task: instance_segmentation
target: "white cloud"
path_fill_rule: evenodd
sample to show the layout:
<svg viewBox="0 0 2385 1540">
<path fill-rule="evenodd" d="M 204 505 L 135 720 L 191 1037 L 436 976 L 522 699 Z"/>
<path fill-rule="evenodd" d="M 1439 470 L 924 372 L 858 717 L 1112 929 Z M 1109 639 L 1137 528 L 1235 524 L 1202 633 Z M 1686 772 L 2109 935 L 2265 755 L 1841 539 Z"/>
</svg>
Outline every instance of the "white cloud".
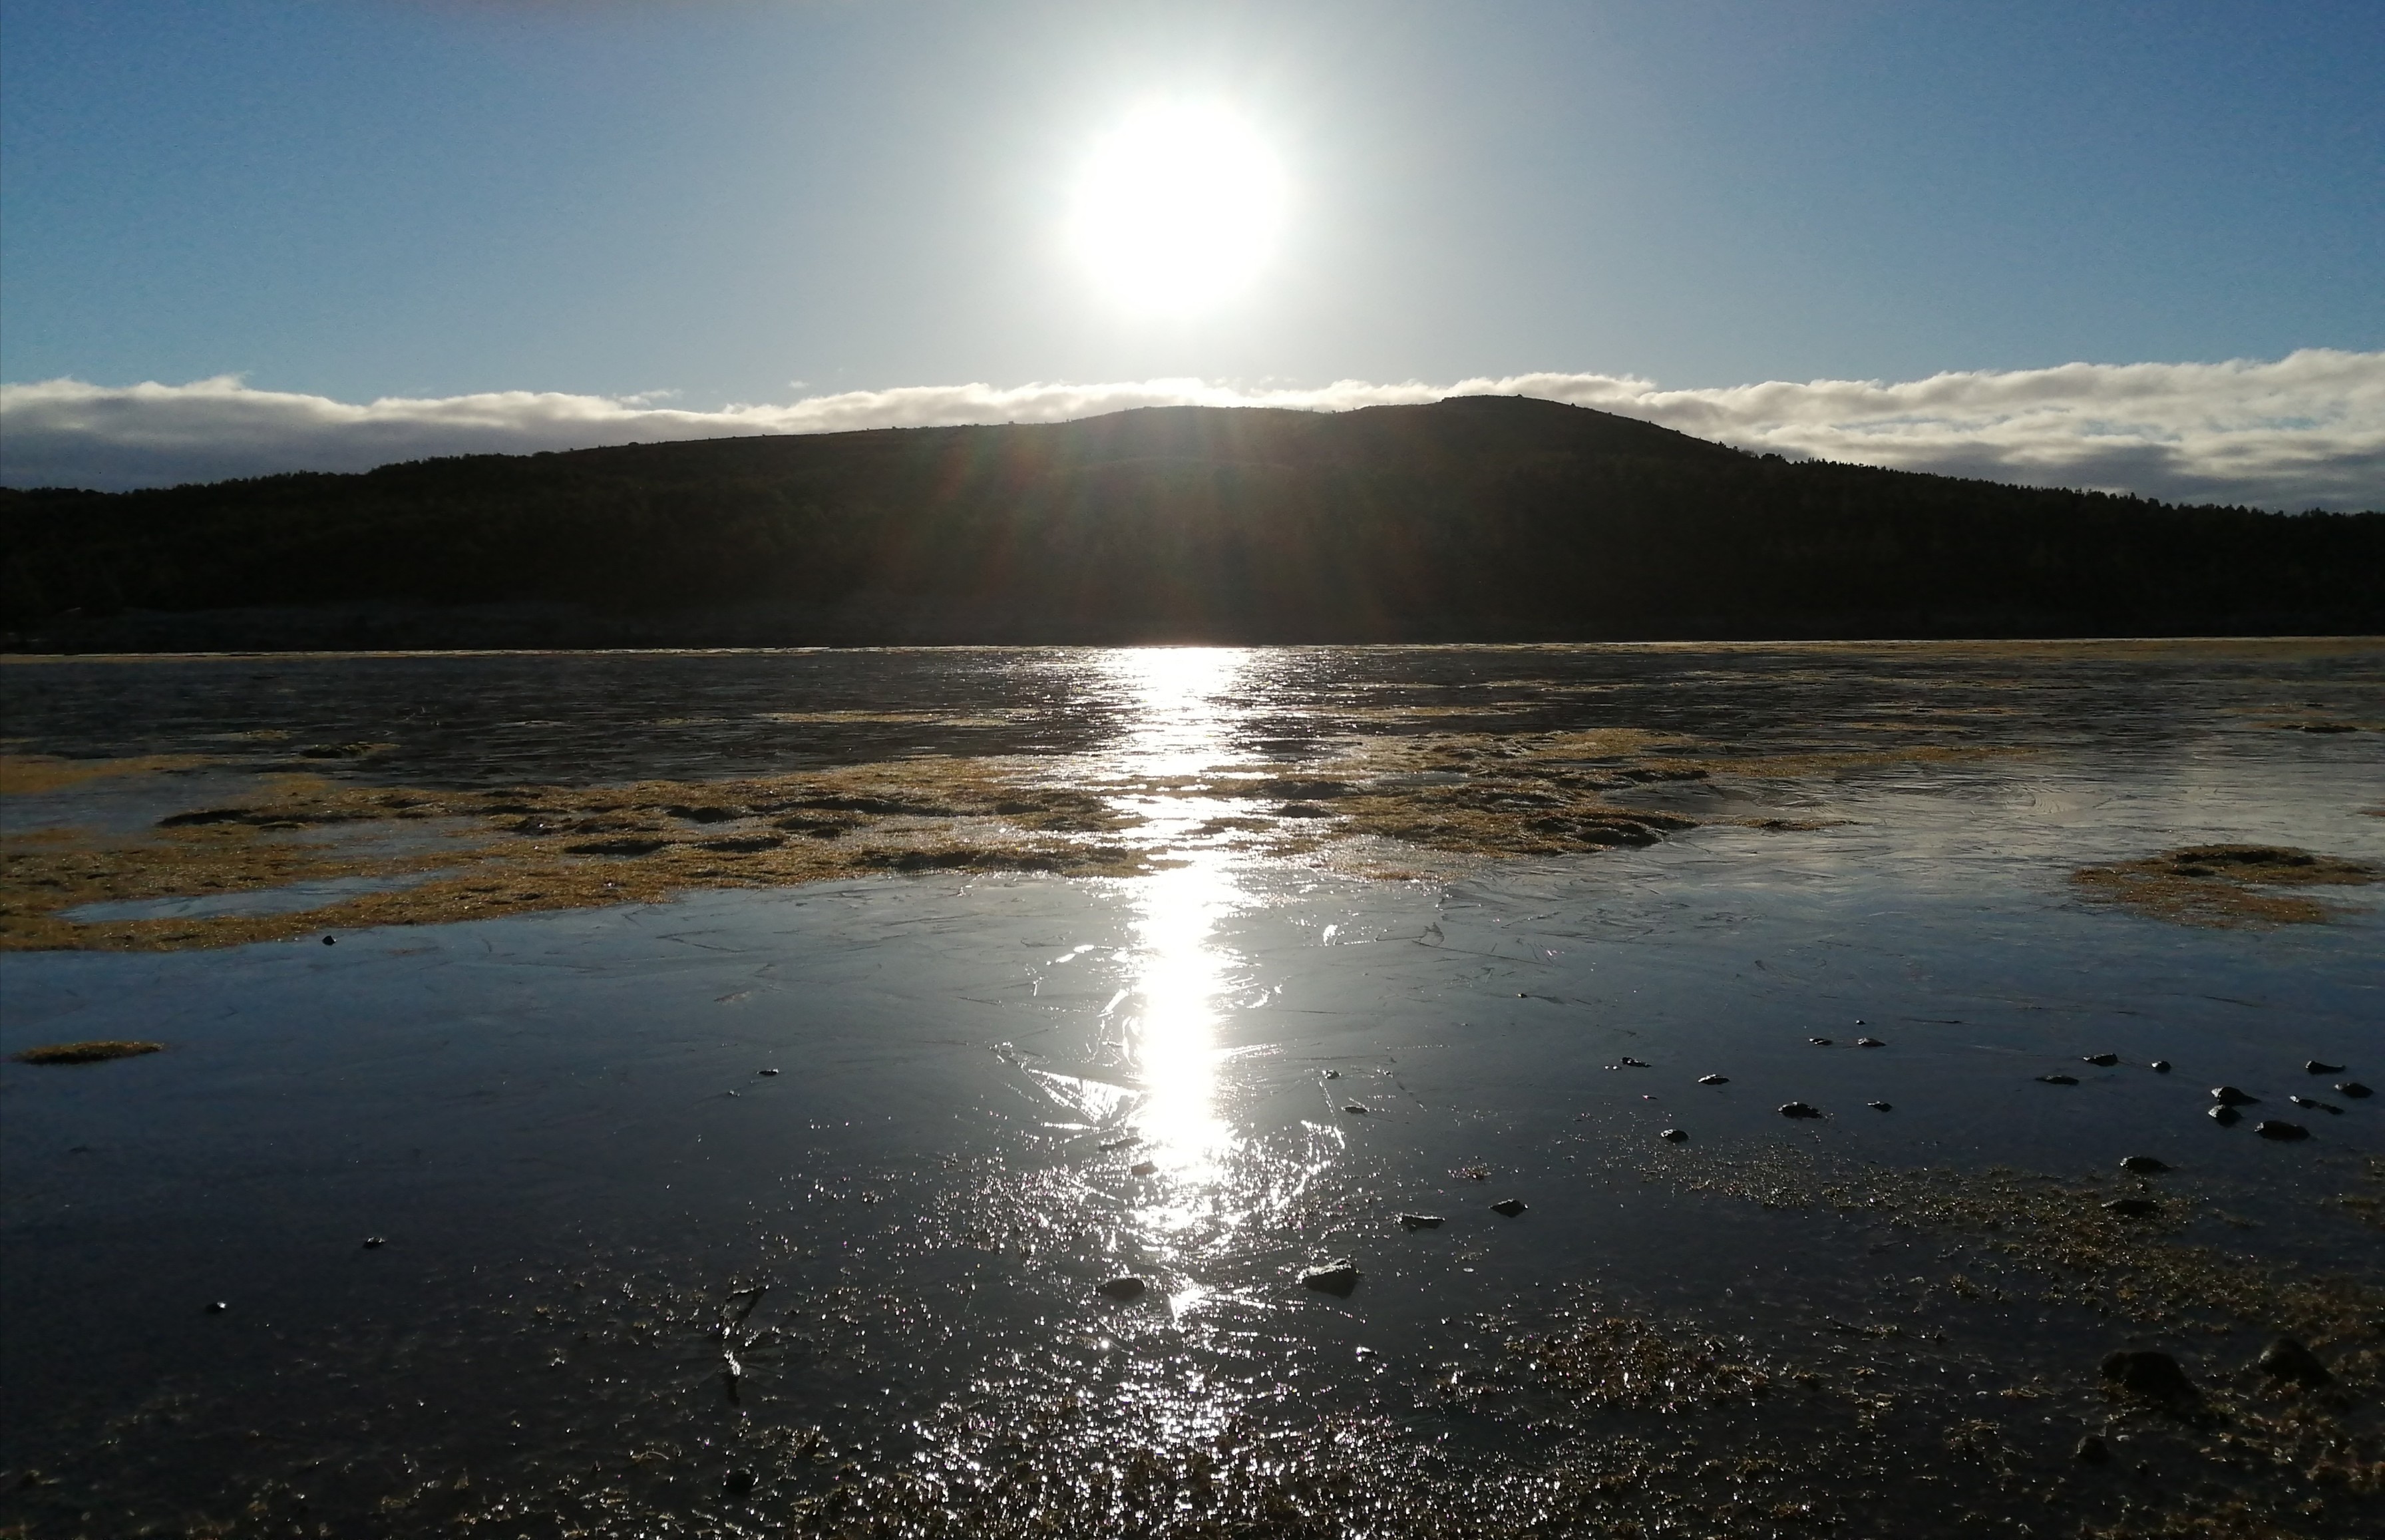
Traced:
<svg viewBox="0 0 2385 1540">
<path fill-rule="evenodd" d="M 181 385 L 97 386 L 69 379 L 0 386 L 0 483 L 126 488 L 301 470 L 352 470 L 410 458 L 762 433 L 803 433 L 885 427 L 1066 420 L 1135 407 L 1188 404 L 1338 410 L 1475 394 L 1522 394 L 1621 413 L 1754 450 L 2033 483 L 2127 491 L 2174 500 L 2350 508 L 2385 507 L 2385 354 L 2309 349 L 2269 363 L 2069 365 L 2037 370 L 1946 373 L 1910 382 L 1821 381 L 1671 391 L 1626 376 L 1542 373 L 1432 385 L 1342 382 L 1317 389 L 1242 389 L 1182 379 L 1101 384 L 921 386 L 809 397 L 791 404 L 693 411 L 656 406 L 657 396 L 615 397 L 519 392 L 350 405 L 318 396 L 255 390 L 229 376 Z"/>
</svg>

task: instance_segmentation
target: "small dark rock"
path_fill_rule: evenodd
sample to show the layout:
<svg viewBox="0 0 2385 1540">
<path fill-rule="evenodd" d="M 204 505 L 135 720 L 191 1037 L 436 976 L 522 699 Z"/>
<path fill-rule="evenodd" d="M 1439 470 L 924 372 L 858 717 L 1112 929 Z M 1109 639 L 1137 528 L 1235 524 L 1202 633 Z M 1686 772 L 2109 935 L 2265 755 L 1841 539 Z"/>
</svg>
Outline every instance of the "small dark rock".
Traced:
<svg viewBox="0 0 2385 1540">
<path fill-rule="evenodd" d="M 2169 1061 L 2163 1059 L 2157 1059 L 2150 1062 L 2148 1067 L 2157 1073 L 2167 1073 L 2171 1071 L 2172 1067 Z"/>
<path fill-rule="evenodd" d="M 1883 1101 L 1874 1100 L 1866 1104 L 1869 1108 L 1879 1111 L 1885 1112 L 1892 1110 L 1892 1104 Z"/>
<path fill-rule="evenodd" d="M 322 945 L 329 946 L 336 944 L 336 937 L 328 934 L 322 937 Z"/>
<path fill-rule="evenodd" d="M 2057 1085 L 2075 1085 L 2079 1083 L 2077 1078 L 2067 1074 L 2053 1073 L 2035 1077 L 2042 1083 Z"/>
<path fill-rule="evenodd" d="M 1341 1071 L 1337 1070 L 1329 1070 L 1324 1072 L 1323 1079 L 1331 1080 L 1341 1078 Z"/>
<path fill-rule="evenodd" d="M 764 1077 L 776 1077 L 781 1072 L 776 1068 L 763 1068 L 756 1071 L 758 1075 Z"/>
<path fill-rule="evenodd" d="M 1832 1045 L 1832 1040 L 1826 1037 L 1815 1036 L 1809 1037 L 1809 1043 L 1815 1045 Z"/>
<path fill-rule="evenodd" d="M 2331 1383 L 2333 1376 L 2316 1356 L 2295 1339 L 2280 1337 L 2262 1353 L 2256 1362 L 2259 1369 L 2272 1378 L 2291 1380 L 2308 1385 L 2316 1386 Z"/>
<path fill-rule="evenodd" d="M 371 1235 L 365 1238 L 362 1243 L 362 1248 L 367 1249 L 379 1249 L 386 1244 L 386 1238 L 380 1235 Z"/>
<path fill-rule="evenodd" d="M 1146 1159 L 1136 1163 L 1130 1168 L 1130 1174 L 1139 1177 L 1148 1176 L 1155 1173 L 1158 1168 L 1155 1162 Z"/>
<path fill-rule="evenodd" d="M 1411 1213 L 1402 1213 L 1399 1217 L 1399 1222 L 1405 1228 L 1410 1230 L 1439 1227 L 1443 1221 L 1443 1216 Z"/>
<path fill-rule="evenodd" d="M 2082 1062 L 2100 1067 L 2112 1067 L 2119 1062 L 2118 1056 L 2113 1053 L 2104 1052 L 2082 1057 Z"/>
<path fill-rule="evenodd" d="M 1870 1048 L 1886 1045 L 1883 1041 L 1873 1037 L 1866 1036 L 1857 1038 L 1854 1045 L 1860 1047 Z"/>
<path fill-rule="evenodd" d="M 1687 1140 L 1688 1136 L 1685 1131 L 1677 1128 L 1664 1130 L 1658 1137 L 1668 1142 L 1682 1142 Z"/>
<path fill-rule="evenodd" d="M 1106 1280 L 1098 1285 L 1098 1292 L 1112 1300 L 1126 1301 L 1139 1297 L 1146 1291 L 1147 1285 L 1143 1279 L 1131 1275 L 1122 1275 Z"/>
<path fill-rule="evenodd" d="M 2222 1105 L 2236 1106 L 2255 1104 L 2259 1099 L 2235 1087 L 2225 1084 L 2212 1088 L 2210 1094 L 2213 1099 Z"/>
<path fill-rule="evenodd" d="M 2108 1446 L 2100 1436 L 2089 1435 L 2080 1439 L 2073 1449 L 2074 1458 L 2080 1462 L 2098 1465 L 2107 1463 L 2111 1457 Z"/>
<path fill-rule="evenodd" d="M 2370 1088 L 2358 1082 L 2335 1083 L 2331 1088 L 2340 1095 L 2355 1099 L 2366 1098 L 2373 1094 Z"/>
<path fill-rule="evenodd" d="M 2341 1115 L 2341 1108 L 2316 1099 L 2298 1095 L 2289 1096 L 2290 1102 L 2298 1107 Z"/>
<path fill-rule="evenodd" d="M 2110 1200 L 2102 1205 L 2104 1210 L 2117 1217 L 2135 1218 L 2150 1217 L 2159 1212 L 2159 1205 L 2152 1199 L 2133 1196 Z"/>
<path fill-rule="evenodd" d="M 1647 1063 L 1631 1057 L 1626 1056 L 1619 1060 L 1620 1064 L 1628 1068 L 1643 1068 L 1650 1067 Z"/>
<path fill-rule="evenodd" d="M 1360 1275 L 1354 1263 L 1347 1259 L 1338 1259 L 1328 1263 L 1304 1271 L 1299 1281 L 1306 1287 L 1345 1297 L 1354 1291 Z"/>
<path fill-rule="evenodd" d="M 1369 1110 L 1365 1105 L 1355 1103 L 1347 1104 L 1342 1108 L 1345 1113 L 1356 1115 L 1366 1115 Z"/>
<path fill-rule="evenodd" d="M 723 1478 L 723 1490 L 731 1496 L 742 1496 L 753 1492 L 758 1484 L 758 1476 L 753 1470 L 738 1469 L 727 1471 Z"/>
<path fill-rule="evenodd" d="M 1492 1203 L 1490 1207 L 1492 1211 L 1510 1218 L 1517 1216 L 1527 1210 L 1528 1205 L 1520 1199 L 1509 1198 Z"/>
<path fill-rule="evenodd" d="M 1817 1119 L 1824 1116 L 1819 1110 L 1802 1101 L 1793 1101 L 1780 1105 L 1779 1110 L 1782 1116 L 1792 1119 Z"/>
<path fill-rule="evenodd" d="M 2107 1356 L 2101 1364 L 2103 1377 L 2130 1393 L 2154 1400 L 2176 1401 L 2193 1399 L 2197 1393 L 2177 1360 L 2167 1354 L 2152 1351 L 2117 1351 Z"/>
<path fill-rule="evenodd" d="M 1728 1083 L 1728 1077 L 1717 1074 L 1709 1074 L 1699 1079 L 1697 1083 L 1704 1085 L 1716 1085 Z"/>
<path fill-rule="evenodd" d="M 2231 1126 L 2241 1121 L 2242 1115 L 2235 1107 L 2224 1104 L 2213 1106 L 2207 1109 L 2207 1115 L 2215 1121 L 2223 1126 Z"/>
<path fill-rule="evenodd" d="M 2304 1067 L 2305 1072 L 2312 1074 L 2321 1074 L 2340 1072 L 2346 1067 L 2341 1064 L 2331 1064 L 2314 1058 L 2306 1061 Z"/>
<path fill-rule="evenodd" d="M 223 1301 L 214 1301 L 205 1306 L 206 1313 L 214 1314 L 225 1313 L 229 1308 L 228 1303 Z"/>
<path fill-rule="evenodd" d="M 144 1056 L 163 1051 L 167 1045 L 161 1043 L 132 1040 L 101 1039 L 40 1045 L 24 1049 L 8 1057 L 14 1061 L 31 1065 L 49 1066 L 81 1065 Z"/>
<path fill-rule="evenodd" d="M 2138 1155 L 2125 1157 L 2120 1162 L 2122 1169 L 2139 1174 L 2157 1174 L 2172 1169 L 2166 1163 L 2154 1157 Z"/>
<path fill-rule="evenodd" d="M 2276 1141 L 2288 1142 L 2304 1140 L 2309 1137 L 2308 1130 L 2301 1125 L 2278 1120 L 2265 1120 L 2256 1124 L 2255 1133 L 2261 1137 Z"/>
</svg>

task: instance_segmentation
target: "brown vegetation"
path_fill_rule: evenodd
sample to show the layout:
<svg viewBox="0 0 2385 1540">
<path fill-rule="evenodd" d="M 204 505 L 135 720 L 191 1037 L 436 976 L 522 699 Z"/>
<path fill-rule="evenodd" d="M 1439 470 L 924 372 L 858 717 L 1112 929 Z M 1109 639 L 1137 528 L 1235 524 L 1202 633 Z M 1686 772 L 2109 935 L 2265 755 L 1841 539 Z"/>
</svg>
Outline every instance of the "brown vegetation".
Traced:
<svg viewBox="0 0 2385 1540">
<path fill-rule="evenodd" d="M 143 775 L 196 768 L 208 762 L 204 757 L 190 755 L 161 755 L 109 758 L 66 758 L 38 755 L 0 754 L 0 795 L 39 795 L 66 789 L 95 779 Z"/>
<path fill-rule="evenodd" d="M 976 870 L 1116 875 L 1142 869 L 1145 858 L 1106 837 L 1134 821 L 1084 791 L 1038 784 L 993 761 L 930 758 L 791 775 L 710 783 L 650 782 L 614 787 L 533 786 L 477 793 L 370 786 L 299 776 L 269 777 L 251 801 L 170 816 L 144 837 L 107 840 L 67 831 L 15 836 L 0 847 L 0 948 L 165 949 L 229 945 L 371 925 L 431 923 L 646 900 L 703 887 L 784 885 L 886 870 Z M 296 912 L 75 921 L 64 913 L 85 904 L 261 892 L 307 881 L 356 876 L 417 880 Z M 393 852 L 384 837 L 397 831 L 421 835 Z"/>
<path fill-rule="evenodd" d="M 2090 900 L 2119 906 L 2142 915 L 2185 924 L 2218 928 L 2325 922 L 2337 910 L 2308 896 L 2266 891 L 2278 887 L 2341 886 L 2375 883 L 2385 872 L 2366 862 L 2316 855 L 2297 848 L 2239 845 L 2185 846 L 2131 861 L 2079 869 L 2071 880 Z"/>
</svg>

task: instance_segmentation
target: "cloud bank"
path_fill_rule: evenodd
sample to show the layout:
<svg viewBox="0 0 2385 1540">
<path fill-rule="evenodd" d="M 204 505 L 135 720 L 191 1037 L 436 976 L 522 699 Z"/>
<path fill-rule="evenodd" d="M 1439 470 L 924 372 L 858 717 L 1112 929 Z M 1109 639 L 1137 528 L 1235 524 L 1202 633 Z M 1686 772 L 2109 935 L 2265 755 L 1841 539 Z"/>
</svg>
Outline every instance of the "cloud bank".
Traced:
<svg viewBox="0 0 2385 1540">
<path fill-rule="evenodd" d="M 1489 393 L 1530 395 L 1628 415 L 1752 450 L 2021 482 L 2129 492 L 2170 500 L 2340 510 L 2385 507 L 2385 354 L 2306 349 L 2268 363 L 2069 365 L 2044 369 L 1945 373 L 1905 383 L 1829 380 L 1671 391 L 1632 377 L 1545 372 L 1438 384 L 1344 382 L 1316 389 L 1242 389 L 1181 379 L 1118 383 L 921 386 L 816 396 L 790 404 L 681 411 L 638 398 L 522 392 L 348 404 L 319 396 L 256 390 L 229 376 L 181 385 L 98 386 L 69 379 L 0 386 L 0 484 L 129 488 L 299 470 L 358 470 L 394 461 L 471 453 L 516 453 L 666 440 L 914 426 L 1058 421 L 1138 407 L 1187 404 L 1339 410 Z"/>
</svg>

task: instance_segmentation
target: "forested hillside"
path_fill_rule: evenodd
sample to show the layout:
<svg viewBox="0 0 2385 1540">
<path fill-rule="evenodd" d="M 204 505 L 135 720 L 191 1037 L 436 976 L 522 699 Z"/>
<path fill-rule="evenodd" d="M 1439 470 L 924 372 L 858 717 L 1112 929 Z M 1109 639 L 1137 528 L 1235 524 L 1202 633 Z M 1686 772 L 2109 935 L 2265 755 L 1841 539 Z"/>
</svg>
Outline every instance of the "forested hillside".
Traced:
<svg viewBox="0 0 2385 1540">
<path fill-rule="evenodd" d="M 1160 407 L 1059 425 L 930 429 L 723 440 L 417 462 L 355 475 L 300 474 L 140 493 L 12 492 L 0 498 L 0 624 L 17 647 L 79 645 L 122 614 L 308 607 L 547 607 L 550 643 L 674 642 L 1275 641 L 2385 632 L 2385 514 L 2279 516 L 1752 456 L 1628 419 L 1530 399 L 1480 397 L 1330 415 L 1255 409 Z"/>
</svg>

